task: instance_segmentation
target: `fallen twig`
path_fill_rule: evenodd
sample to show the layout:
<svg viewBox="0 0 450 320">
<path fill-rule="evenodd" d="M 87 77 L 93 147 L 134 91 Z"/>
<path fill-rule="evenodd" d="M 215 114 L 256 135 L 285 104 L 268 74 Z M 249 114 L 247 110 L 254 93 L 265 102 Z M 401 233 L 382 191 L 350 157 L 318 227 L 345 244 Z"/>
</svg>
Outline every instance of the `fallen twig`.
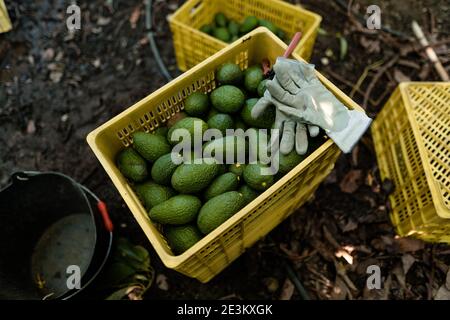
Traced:
<svg viewBox="0 0 450 320">
<path fill-rule="evenodd" d="M 293 283 L 303 300 L 310 300 L 310 298 L 307 292 L 302 284 L 298 278 L 296 274 L 292 268 L 289 264 L 290 263 L 286 263 L 285 266 L 287 272 L 290 279 Z"/>
<path fill-rule="evenodd" d="M 335 268 L 338 276 L 340 276 L 349 288 L 354 291 L 357 292 L 358 290 L 352 281 L 347 275 L 345 267 L 340 263 L 335 260 L 334 262 L 335 264 Z"/>
<path fill-rule="evenodd" d="M 420 47 L 418 50 L 418 51 L 422 51 L 427 49 L 428 47 L 435 48 L 440 46 L 445 45 L 450 43 L 450 39 L 447 38 L 447 39 L 440 40 L 428 45 L 427 47 Z"/>
<path fill-rule="evenodd" d="M 429 253 L 430 257 L 430 261 L 431 269 L 429 278 L 428 289 L 428 300 L 431 300 L 433 297 L 433 286 L 435 275 L 434 277 L 435 271 L 434 257 L 435 255 L 435 245 L 433 244 Z"/>
<path fill-rule="evenodd" d="M 354 88 L 354 84 L 347 80 L 346 79 L 330 70 L 326 70 L 325 72 L 333 78 L 350 88 Z M 357 88 L 356 87 L 355 91 L 362 96 L 364 96 L 364 92 L 361 89 Z M 372 104 L 375 102 L 371 98 L 369 102 Z"/>
<path fill-rule="evenodd" d="M 412 28 L 414 33 L 418 39 L 421 45 L 425 48 L 425 52 L 430 61 L 432 62 L 436 70 L 440 77 L 443 81 L 449 81 L 450 79 L 448 74 L 439 59 L 436 53 L 433 48 L 429 46 L 429 43 L 422 30 L 418 23 L 416 21 L 412 21 Z"/>
<path fill-rule="evenodd" d="M 389 84 L 381 95 L 374 101 L 372 100 L 374 99 L 369 99 L 369 103 L 370 102 L 372 106 L 377 107 L 379 106 L 381 102 L 385 99 L 385 97 L 392 93 L 392 88 L 391 84 Z"/>
<path fill-rule="evenodd" d="M 352 97 L 353 97 L 356 91 L 359 90 L 362 84 L 367 76 L 371 70 L 377 68 L 383 64 L 385 62 L 382 60 L 378 61 L 376 61 L 376 62 L 366 67 L 356 83 L 353 87 L 351 92 L 349 96 Z"/>
<path fill-rule="evenodd" d="M 395 58 L 390 59 L 389 62 L 382 66 L 375 75 L 372 79 L 366 90 L 366 92 L 364 96 L 363 104 L 363 108 L 366 109 L 368 100 L 371 93 L 376 84 L 383 74 L 396 63 L 399 58 L 399 56 L 397 55 L 393 57 Z"/>
<path fill-rule="evenodd" d="M 399 59 L 398 62 L 398 64 L 403 66 L 412 68 L 418 70 L 422 69 L 420 68 L 422 67 L 418 64 L 412 61 L 405 59 Z"/>
</svg>

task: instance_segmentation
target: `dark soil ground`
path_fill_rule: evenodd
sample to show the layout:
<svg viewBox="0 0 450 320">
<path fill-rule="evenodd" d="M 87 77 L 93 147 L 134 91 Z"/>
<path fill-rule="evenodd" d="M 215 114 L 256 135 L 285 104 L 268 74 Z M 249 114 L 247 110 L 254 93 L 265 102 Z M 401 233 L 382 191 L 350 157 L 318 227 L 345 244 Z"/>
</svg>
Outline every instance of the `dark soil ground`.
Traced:
<svg viewBox="0 0 450 320">
<path fill-rule="evenodd" d="M 315 198 L 280 225 L 208 284 L 203 284 L 165 268 L 151 247 L 116 190 L 85 141 L 86 134 L 167 82 L 161 75 L 146 41 L 143 6 L 134 29 L 129 19 L 143 0 L 114 1 L 113 10 L 107 5 L 112 1 L 77 1 L 82 10 L 82 29 L 73 36 L 68 34 L 65 24 L 65 11 L 69 1 L 60 0 L 6 1 L 14 27 L 13 31 L 0 36 L 0 185 L 5 185 L 11 173 L 17 170 L 58 171 L 67 174 L 89 187 L 108 204 L 118 234 L 149 249 L 158 279 L 144 297 L 150 299 L 230 299 L 302 299 L 287 275 L 286 264 L 291 268 L 312 299 L 433 299 L 440 288 L 441 298 L 444 293 L 450 251 L 448 246 L 427 244 L 414 240 L 396 238 L 390 221 L 386 193 L 390 187 L 380 181 L 370 133 L 366 135 L 351 155 L 341 155 L 333 172 L 316 192 Z M 415 18 L 422 26 L 448 70 L 450 58 L 448 47 L 450 32 L 448 25 L 450 1 L 378 1 L 354 0 L 348 10 L 335 1 L 310 0 L 301 2 L 305 7 L 322 15 L 322 31 L 317 40 L 312 61 L 326 76 L 364 107 L 371 117 L 375 117 L 399 81 L 410 80 L 440 80 L 418 44 L 413 39 L 409 23 Z M 176 10 L 182 1 L 154 1 L 156 40 L 162 56 L 172 75 L 178 74 L 166 16 Z M 364 15 L 366 6 L 378 2 L 382 11 L 382 24 L 392 32 L 370 32 L 357 20 L 356 15 Z M 379 264 L 383 277 L 383 290 L 365 290 L 367 265 Z M 397 60 L 374 81 L 381 67 L 375 67 L 362 78 L 365 68 L 377 61 L 384 65 L 393 59 Z M 349 45 L 346 51 L 342 45 L 344 41 Z"/>
</svg>

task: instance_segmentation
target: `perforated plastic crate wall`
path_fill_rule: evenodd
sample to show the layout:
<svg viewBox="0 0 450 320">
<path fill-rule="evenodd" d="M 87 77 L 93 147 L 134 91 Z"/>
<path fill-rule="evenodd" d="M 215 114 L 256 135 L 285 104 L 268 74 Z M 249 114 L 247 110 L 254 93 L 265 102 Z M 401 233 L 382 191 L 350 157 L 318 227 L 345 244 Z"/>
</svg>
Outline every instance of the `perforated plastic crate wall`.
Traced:
<svg viewBox="0 0 450 320">
<path fill-rule="evenodd" d="M 450 83 L 432 83 L 411 82 L 400 84 L 380 113 L 372 126 L 372 132 L 382 179 L 389 178 L 394 182 L 395 190 L 390 196 L 390 200 L 392 209 L 391 218 L 399 234 L 403 236 L 410 235 L 432 242 L 450 242 Z"/>
<path fill-rule="evenodd" d="M 186 71 L 228 45 L 228 44 L 200 31 L 201 26 L 212 22 L 216 13 L 222 12 L 230 19 L 240 22 L 247 16 L 253 15 L 259 18 L 269 20 L 284 31 L 290 38 L 298 31 L 302 31 L 302 38 L 294 52 L 309 61 L 314 45 L 321 19 L 321 16 L 297 6 L 278 0 L 189 0 L 169 18 L 170 27 L 172 32 L 177 63 L 180 70 Z"/>
</svg>

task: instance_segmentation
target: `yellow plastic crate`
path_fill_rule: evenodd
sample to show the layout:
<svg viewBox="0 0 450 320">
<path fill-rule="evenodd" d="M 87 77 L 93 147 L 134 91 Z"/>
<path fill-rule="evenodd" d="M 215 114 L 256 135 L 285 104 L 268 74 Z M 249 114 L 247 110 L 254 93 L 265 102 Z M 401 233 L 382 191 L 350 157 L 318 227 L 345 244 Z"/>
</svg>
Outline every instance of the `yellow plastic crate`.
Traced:
<svg viewBox="0 0 450 320">
<path fill-rule="evenodd" d="M 291 38 L 298 31 L 302 31 L 302 38 L 294 52 L 306 60 L 310 59 L 321 20 L 321 16 L 297 6 L 278 0 L 189 0 L 169 18 L 170 27 L 172 32 L 177 63 L 180 70 L 185 71 L 196 65 L 228 45 L 228 44 L 200 31 L 200 27 L 207 23 L 211 23 L 216 13 L 222 12 L 229 18 L 241 22 L 246 16 L 253 15 L 261 19 L 267 19 L 279 27 Z"/>
<path fill-rule="evenodd" d="M 0 33 L 2 33 L 10 31 L 12 28 L 11 22 L 5 5 L 3 0 L 0 0 Z"/>
<path fill-rule="evenodd" d="M 399 85 L 390 98 L 372 125 L 372 133 L 382 179 L 389 178 L 394 182 L 395 190 L 390 196 L 392 210 L 391 219 L 400 236 L 413 236 L 430 242 L 445 242 L 450 243 L 450 82 L 407 82 Z"/>
<path fill-rule="evenodd" d="M 232 61 L 237 63 L 244 69 L 267 58 L 272 62 L 285 51 L 287 46 L 265 28 L 258 28 L 156 91 L 90 133 L 87 138 L 88 143 L 105 169 L 164 264 L 188 276 L 207 282 L 243 253 L 249 247 L 264 236 L 307 200 L 309 199 L 321 182 L 331 171 L 340 152 L 336 145 L 329 139 L 289 173 L 240 211 L 181 255 L 173 255 L 158 227 L 150 221 L 144 208 L 131 187 L 115 165 L 115 158 L 119 151 L 132 143 L 130 135 L 137 130 L 151 132 L 178 112 L 183 111 L 185 98 L 195 91 L 209 92 L 216 87 L 215 70 L 224 63 Z M 319 79 L 350 109 L 362 109 L 323 76 L 318 74 Z M 302 59 L 295 55 L 295 59 Z"/>
</svg>

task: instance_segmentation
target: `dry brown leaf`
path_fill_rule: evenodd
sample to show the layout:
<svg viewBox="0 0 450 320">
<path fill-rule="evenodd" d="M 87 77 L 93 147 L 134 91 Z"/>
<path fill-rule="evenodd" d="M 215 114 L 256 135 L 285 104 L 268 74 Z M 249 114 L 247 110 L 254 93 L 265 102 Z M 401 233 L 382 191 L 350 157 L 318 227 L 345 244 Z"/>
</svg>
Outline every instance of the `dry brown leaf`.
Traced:
<svg viewBox="0 0 450 320">
<path fill-rule="evenodd" d="M 352 193 L 356 191 L 360 186 L 362 182 L 363 178 L 362 170 L 350 170 L 345 176 L 339 185 L 342 192 L 348 193 Z"/>
<path fill-rule="evenodd" d="M 363 298 L 366 300 L 387 300 L 389 296 L 390 289 L 392 281 L 391 275 L 390 274 L 384 282 L 382 278 L 382 288 L 380 289 L 369 289 L 368 286 L 364 286 L 363 293 Z"/>
<path fill-rule="evenodd" d="M 356 274 L 365 278 L 366 280 L 368 275 L 367 273 L 368 267 L 372 265 L 376 265 L 381 266 L 381 264 L 378 259 L 372 258 L 367 258 L 367 259 L 359 261 L 359 263 L 355 264 L 355 270 Z"/>
<path fill-rule="evenodd" d="M 352 281 L 347 275 L 345 266 L 339 262 L 338 262 L 335 260 L 334 262 L 336 271 L 338 275 L 342 277 L 346 284 L 351 290 L 356 291 L 358 290 Z"/>
<path fill-rule="evenodd" d="M 301 259 L 301 256 L 297 253 L 292 250 L 288 249 L 287 244 L 283 243 L 282 242 L 279 246 L 282 251 L 286 254 L 289 259 L 293 261 L 297 261 Z"/>
<path fill-rule="evenodd" d="M 342 232 L 346 233 L 347 232 L 353 231 L 353 230 L 357 229 L 358 225 L 357 222 L 353 221 L 353 219 L 349 219 L 347 223 L 341 228 Z"/>
<path fill-rule="evenodd" d="M 374 239 L 371 242 L 372 247 L 379 251 L 385 251 L 387 247 L 391 247 L 393 245 L 394 241 L 394 240 L 391 236 L 385 235 L 379 237 Z"/>
<path fill-rule="evenodd" d="M 365 181 L 365 184 L 371 187 L 372 192 L 374 193 L 378 193 L 381 191 L 381 187 L 380 184 L 376 178 L 376 177 L 372 171 L 369 171 L 367 174 Z"/>
<path fill-rule="evenodd" d="M 139 41 L 139 45 L 143 46 L 148 44 L 149 42 L 149 38 L 146 36 L 142 37 Z"/>
<path fill-rule="evenodd" d="M 388 246 L 392 246 L 394 242 L 394 238 L 392 236 L 388 235 L 383 235 L 380 237 L 383 242 Z"/>
<path fill-rule="evenodd" d="M 64 57 L 64 52 L 60 51 L 56 54 L 56 55 L 54 59 L 57 62 L 61 62 Z M 77 46 L 76 48 L 79 50 L 79 49 Z"/>
<path fill-rule="evenodd" d="M 380 297 L 382 293 L 382 290 L 372 289 L 370 289 L 366 286 L 364 286 L 362 297 L 365 300 L 380 300 Z"/>
<path fill-rule="evenodd" d="M 277 291 L 279 287 L 279 281 L 275 278 L 273 277 L 263 278 L 263 283 L 266 288 L 268 292 L 273 293 Z"/>
<path fill-rule="evenodd" d="M 450 269 L 448 265 L 444 262 L 435 257 L 434 259 L 434 263 L 435 265 L 442 273 L 447 274 L 448 271 L 450 271 Z"/>
<path fill-rule="evenodd" d="M 97 21 L 97 25 L 101 26 L 105 26 L 109 24 L 111 22 L 111 18 L 107 17 L 104 17 L 100 16 Z"/>
<path fill-rule="evenodd" d="M 368 53 L 379 53 L 380 51 L 380 41 L 378 40 L 372 40 L 366 37 L 362 36 L 361 38 L 360 36 L 360 44 L 366 49 Z"/>
<path fill-rule="evenodd" d="M 343 258 L 348 264 L 352 265 L 353 263 L 353 257 L 344 249 L 338 249 L 335 254 L 336 257 L 339 258 Z"/>
<path fill-rule="evenodd" d="M 232 293 L 233 294 L 226 295 L 222 297 L 221 297 L 217 300 L 243 300 L 242 297 L 236 294 Z"/>
<path fill-rule="evenodd" d="M 399 69 L 395 68 L 394 71 L 394 79 L 399 83 L 403 82 L 407 82 L 411 81 L 411 79 L 400 71 Z"/>
<path fill-rule="evenodd" d="M 358 164 L 359 149 L 359 145 L 356 145 L 353 149 L 351 153 L 352 157 L 352 164 L 353 166 L 357 166 Z"/>
<path fill-rule="evenodd" d="M 47 66 L 48 70 L 53 71 L 57 70 L 61 70 L 61 66 L 57 63 L 53 62 L 51 64 L 50 62 Z"/>
<path fill-rule="evenodd" d="M 351 293 L 348 287 L 341 277 L 337 276 L 333 288 L 331 292 L 331 299 L 334 300 L 344 300 L 349 296 L 351 296 Z"/>
<path fill-rule="evenodd" d="M 26 132 L 27 130 L 27 134 L 34 134 L 36 132 L 36 128 L 34 120 L 29 120 L 28 122 Z"/>
<path fill-rule="evenodd" d="M 322 241 L 312 239 L 311 244 L 316 251 L 327 261 L 331 261 L 330 262 L 334 260 L 334 250 L 329 250 L 331 249 L 329 245 L 325 245 Z"/>
<path fill-rule="evenodd" d="M 163 274 L 158 274 L 156 278 L 156 283 L 158 287 L 158 288 L 164 291 L 168 291 L 169 290 L 168 277 Z"/>
<path fill-rule="evenodd" d="M 392 278 L 391 275 L 389 275 L 384 283 L 383 289 L 383 293 L 381 297 L 381 300 L 388 300 L 391 286 L 392 282 Z"/>
<path fill-rule="evenodd" d="M 279 300 L 289 300 L 291 299 L 294 292 L 295 287 L 294 286 L 290 279 L 287 278 L 284 283 L 282 288 L 281 293 L 279 297 Z"/>
<path fill-rule="evenodd" d="M 369 246 L 365 245 L 359 245 L 354 247 L 355 249 L 355 251 L 361 252 L 369 255 L 372 254 L 372 251 Z"/>
<path fill-rule="evenodd" d="M 92 65 L 96 68 L 99 68 L 101 65 L 101 60 L 100 58 L 96 58 L 96 59 L 92 61 Z"/>
<path fill-rule="evenodd" d="M 386 247 L 385 243 L 380 239 L 378 238 L 372 239 L 370 243 L 373 248 L 378 251 L 384 251 Z"/>
<path fill-rule="evenodd" d="M 340 244 L 337 241 L 333 236 L 327 227 L 324 225 L 323 227 L 323 231 L 324 237 L 328 240 L 330 244 L 332 244 L 335 249 L 336 249 L 340 248 Z"/>
<path fill-rule="evenodd" d="M 326 178 L 324 181 L 325 186 L 326 185 L 331 184 L 333 184 L 337 182 L 337 172 L 335 168 Z"/>
<path fill-rule="evenodd" d="M 131 28 L 134 29 L 136 28 L 138 20 L 139 20 L 141 13 L 141 6 L 139 5 L 137 6 L 136 6 L 130 16 L 129 20 Z"/>
<path fill-rule="evenodd" d="M 49 76 L 50 80 L 55 83 L 59 83 L 61 81 L 63 74 L 63 72 L 59 71 L 52 71 Z"/>
<path fill-rule="evenodd" d="M 421 66 L 417 63 L 413 61 L 405 59 L 399 59 L 398 62 L 398 64 L 404 66 L 418 70 L 422 69 L 421 68 Z"/>
<path fill-rule="evenodd" d="M 449 51 L 449 47 L 444 43 L 441 45 L 437 46 L 434 48 L 437 55 L 447 55 Z M 433 42 L 437 42 L 438 40 L 433 36 L 430 36 L 430 38 L 434 38 L 433 41 Z"/>
<path fill-rule="evenodd" d="M 142 295 L 144 292 L 143 288 L 140 286 L 132 286 L 131 288 L 130 286 L 126 292 L 129 299 L 130 300 L 143 300 Z"/>
<path fill-rule="evenodd" d="M 55 55 L 55 52 L 53 48 L 47 48 L 47 49 L 43 51 L 41 55 L 43 60 L 48 61 L 49 61 L 53 59 Z"/>
<path fill-rule="evenodd" d="M 407 44 L 403 44 L 400 48 L 400 55 L 401 57 L 405 57 L 410 53 L 416 51 L 416 44 L 414 43 L 411 43 Z"/>
<path fill-rule="evenodd" d="M 445 285 L 442 285 L 438 290 L 434 297 L 434 300 L 450 300 L 450 290 L 447 289 Z"/>
<path fill-rule="evenodd" d="M 178 8 L 179 7 L 177 3 L 173 2 L 174 3 L 170 3 L 168 6 L 168 8 L 172 11 L 176 11 Z"/>
<path fill-rule="evenodd" d="M 448 290 L 450 290 L 450 269 L 447 273 L 446 277 L 446 281 L 445 285 Z"/>
<path fill-rule="evenodd" d="M 422 67 L 420 72 L 418 74 L 418 78 L 421 80 L 427 80 L 429 77 L 431 73 L 432 67 L 430 63 L 425 63 Z"/>
<path fill-rule="evenodd" d="M 391 272 L 396 276 L 397 280 L 402 287 L 406 289 L 406 285 L 405 274 L 402 266 L 399 262 L 392 270 Z"/>
<path fill-rule="evenodd" d="M 369 171 L 366 177 L 366 185 L 371 186 L 373 185 L 375 179 L 374 178 L 371 172 Z"/>
<path fill-rule="evenodd" d="M 371 208 L 375 208 L 377 206 L 377 202 L 376 201 L 372 196 L 373 195 L 368 196 L 370 195 L 366 195 L 362 198 L 369 203 Z"/>
<path fill-rule="evenodd" d="M 410 254 L 404 254 L 401 259 L 402 260 L 403 270 L 404 274 L 406 275 L 411 267 L 415 262 L 416 261 L 415 257 L 414 257 Z"/>
<path fill-rule="evenodd" d="M 422 241 L 417 239 L 412 238 L 400 237 L 396 237 L 395 240 L 398 246 L 400 251 L 404 253 L 409 252 L 413 252 L 418 251 L 424 249 L 425 245 L 426 244 Z"/>
</svg>

